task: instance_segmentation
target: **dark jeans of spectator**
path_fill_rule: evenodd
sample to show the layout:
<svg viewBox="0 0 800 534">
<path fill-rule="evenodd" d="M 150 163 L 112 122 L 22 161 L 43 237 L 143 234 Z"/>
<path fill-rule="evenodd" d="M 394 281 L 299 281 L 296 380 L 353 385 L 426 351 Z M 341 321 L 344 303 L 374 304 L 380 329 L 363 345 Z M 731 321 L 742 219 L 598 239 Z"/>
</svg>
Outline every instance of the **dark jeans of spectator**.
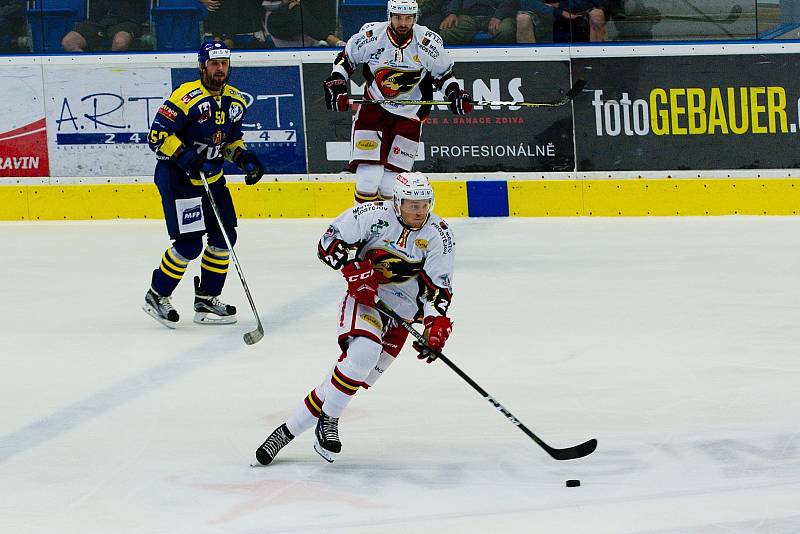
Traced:
<svg viewBox="0 0 800 534">
<path fill-rule="evenodd" d="M 267 29 L 269 34 L 284 40 L 292 40 L 300 35 L 307 35 L 318 40 L 324 40 L 330 35 L 335 34 L 336 23 L 335 18 L 335 5 L 327 0 L 304 0 L 295 7 L 291 9 L 285 4 L 271 14 L 267 20 Z"/>
<path fill-rule="evenodd" d="M 134 21 L 126 20 L 121 20 L 114 18 L 106 18 L 99 21 L 86 20 L 76 23 L 74 30 L 85 39 L 90 50 L 95 50 L 110 47 L 110 41 L 116 33 L 123 31 L 129 33 L 134 39 L 141 36 L 142 32 L 142 26 Z"/>
</svg>

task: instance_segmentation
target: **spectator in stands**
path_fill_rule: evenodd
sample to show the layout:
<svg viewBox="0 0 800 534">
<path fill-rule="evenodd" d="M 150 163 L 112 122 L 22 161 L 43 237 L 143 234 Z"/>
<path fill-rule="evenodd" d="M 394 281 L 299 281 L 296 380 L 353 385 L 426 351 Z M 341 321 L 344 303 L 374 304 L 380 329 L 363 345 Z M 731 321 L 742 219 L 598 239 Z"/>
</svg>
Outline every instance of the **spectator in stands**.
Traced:
<svg viewBox="0 0 800 534">
<path fill-rule="evenodd" d="M 7 53 L 23 52 L 19 45 L 19 38 L 25 35 L 27 31 L 26 24 L 24 0 L 0 0 L 0 52 Z"/>
<path fill-rule="evenodd" d="M 517 0 L 450 0 L 445 7 L 445 16 L 440 25 L 440 33 L 446 44 L 467 44 L 471 42 L 476 34 L 480 32 L 488 32 L 491 37 L 488 43 L 512 43 L 516 41 L 515 13 L 517 12 Z"/>
<path fill-rule="evenodd" d="M 599 42 L 607 40 L 606 15 L 607 0 L 565 0 L 546 2 L 539 0 L 520 0 L 520 12 L 531 12 L 553 18 L 553 27 L 554 41 L 586 41 Z"/>
<path fill-rule="evenodd" d="M 551 40 L 552 34 L 544 28 L 543 21 L 552 18 L 549 14 L 543 17 L 540 13 L 533 11 L 527 11 L 520 9 L 516 15 L 516 43 L 526 43 L 545 42 Z M 551 38 L 544 38 L 546 34 Z"/>
<path fill-rule="evenodd" d="M 143 24 L 147 21 L 150 4 L 149 0 L 93 0 L 89 4 L 88 19 L 77 23 L 73 31 L 68 32 L 62 40 L 62 46 L 66 52 L 78 52 L 108 48 L 114 51 L 123 51 L 131 48 L 136 38 L 140 37 L 143 31 Z"/>
<path fill-rule="evenodd" d="M 260 46 L 257 33 L 261 31 L 261 23 L 262 15 L 261 0 L 199 0 L 208 9 L 208 17 L 205 23 L 205 35 L 217 41 L 223 41 L 228 48 L 242 47 L 248 44 Z"/>
<path fill-rule="evenodd" d="M 419 14 L 417 24 L 428 28 L 437 31 L 445 15 L 446 6 L 449 0 L 418 0 Z"/>
<path fill-rule="evenodd" d="M 346 43 L 336 35 L 336 0 L 281 0 L 280 5 L 268 15 L 266 24 L 268 32 L 278 48 L 291 47 L 330 46 L 343 47 Z"/>
</svg>

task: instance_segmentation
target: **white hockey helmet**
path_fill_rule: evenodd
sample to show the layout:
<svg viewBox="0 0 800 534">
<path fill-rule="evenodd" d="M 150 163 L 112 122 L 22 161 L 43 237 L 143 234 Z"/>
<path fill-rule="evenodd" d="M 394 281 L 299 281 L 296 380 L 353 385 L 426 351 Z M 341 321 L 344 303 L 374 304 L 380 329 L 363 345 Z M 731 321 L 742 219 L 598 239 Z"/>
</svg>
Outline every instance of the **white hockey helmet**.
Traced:
<svg viewBox="0 0 800 534">
<path fill-rule="evenodd" d="M 388 0 L 387 7 L 387 18 L 390 19 L 392 14 L 407 15 L 418 15 L 419 8 L 416 0 Z"/>
<path fill-rule="evenodd" d="M 394 210 L 398 218 L 403 225 L 413 229 L 421 228 L 428 219 L 433 209 L 434 203 L 434 195 L 428 179 L 425 175 L 419 172 L 404 172 L 399 174 L 395 177 L 393 202 Z M 422 224 L 413 227 L 406 224 L 403 220 L 400 208 L 403 200 L 429 200 L 428 211 L 427 215 Z"/>
</svg>

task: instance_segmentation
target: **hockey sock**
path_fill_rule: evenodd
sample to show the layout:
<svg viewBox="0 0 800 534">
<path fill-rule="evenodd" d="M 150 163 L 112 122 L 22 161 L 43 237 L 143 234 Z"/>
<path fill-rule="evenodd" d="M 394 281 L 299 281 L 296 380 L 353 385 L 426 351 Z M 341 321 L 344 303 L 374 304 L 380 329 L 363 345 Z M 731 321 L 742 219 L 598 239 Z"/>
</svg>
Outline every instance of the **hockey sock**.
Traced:
<svg viewBox="0 0 800 534">
<path fill-rule="evenodd" d="M 216 296 L 220 296 L 226 277 L 230 260 L 230 251 L 212 246 L 207 246 L 203 254 L 201 261 L 201 279 L 200 288 L 209 295 Z"/>
<path fill-rule="evenodd" d="M 304 398 L 302 403 L 297 408 L 294 413 L 286 422 L 287 427 L 292 434 L 296 436 L 315 426 L 321 410 L 322 410 L 323 403 L 315 388 Z"/>
<path fill-rule="evenodd" d="M 188 265 L 189 260 L 183 258 L 172 246 L 165 251 L 158 269 L 153 271 L 151 286 L 156 293 L 161 296 L 170 296 L 182 278 Z"/>
<path fill-rule="evenodd" d="M 393 199 L 395 178 L 400 173 L 384 168 L 379 189 L 379 194 L 380 200 L 388 200 Z"/>
</svg>

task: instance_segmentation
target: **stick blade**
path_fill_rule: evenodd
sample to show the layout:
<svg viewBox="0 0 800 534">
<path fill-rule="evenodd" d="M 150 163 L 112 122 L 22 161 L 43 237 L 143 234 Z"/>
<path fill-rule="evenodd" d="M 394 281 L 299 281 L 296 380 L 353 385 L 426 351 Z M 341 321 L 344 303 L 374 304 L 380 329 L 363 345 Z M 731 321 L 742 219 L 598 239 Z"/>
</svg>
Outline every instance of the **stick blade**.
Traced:
<svg viewBox="0 0 800 534">
<path fill-rule="evenodd" d="M 595 451 L 597 447 L 597 440 L 593 438 L 581 444 L 569 448 L 559 449 L 550 448 L 546 449 L 550 456 L 557 460 L 569 460 L 581 458 L 587 456 Z"/>
<path fill-rule="evenodd" d="M 252 345 L 260 341 L 264 336 L 264 332 L 263 328 L 260 324 L 259 327 L 255 330 L 244 334 L 243 337 L 244 342 L 248 345 Z"/>
<path fill-rule="evenodd" d="M 572 100 L 579 94 L 580 94 L 587 83 L 585 79 L 578 79 L 575 83 L 571 89 L 565 95 L 568 100 Z"/>
</svg>

